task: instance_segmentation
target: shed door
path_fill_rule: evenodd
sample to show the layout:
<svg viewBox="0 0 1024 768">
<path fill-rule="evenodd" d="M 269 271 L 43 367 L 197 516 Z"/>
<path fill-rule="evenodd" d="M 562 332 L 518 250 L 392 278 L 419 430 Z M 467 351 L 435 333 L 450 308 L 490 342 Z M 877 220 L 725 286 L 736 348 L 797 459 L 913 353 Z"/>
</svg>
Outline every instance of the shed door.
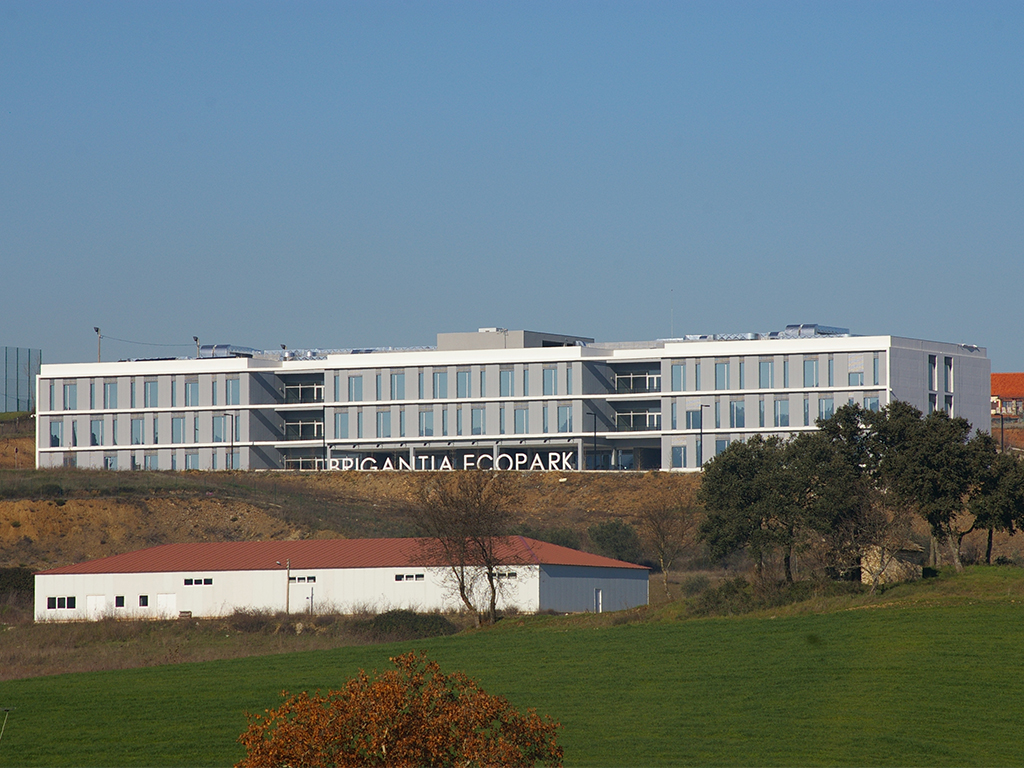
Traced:
<svg viewBox="0 0 1024 768">
<path fill-rule="evenodd" d="M 176 599 L 177 595 L 174 593 L 157 594 L 157 611 L 162 615 L 172 617 L 177 614 Z"/>
<path fill-rule="evenodd" d="M 99 619 L 104 615 L 106 608 L 106 599 L 105 595 L 87 595 L 86 609 L 88 618 L 93 619 Z"/>
<path fill-rule="evenodd" d="M 594 609 L 596 613 L 603 613 L 602 596 L 602 588 L 595 588 L 595 596 L 594 603 L 595 607 Z"/>
</svg>

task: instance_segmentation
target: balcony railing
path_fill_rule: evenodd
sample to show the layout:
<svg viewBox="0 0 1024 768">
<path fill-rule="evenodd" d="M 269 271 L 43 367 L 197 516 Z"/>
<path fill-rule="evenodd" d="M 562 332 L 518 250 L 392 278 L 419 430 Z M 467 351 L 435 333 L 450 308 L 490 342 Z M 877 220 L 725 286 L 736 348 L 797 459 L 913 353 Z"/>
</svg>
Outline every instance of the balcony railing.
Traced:
<svg viewBox="0 0 1024 768">
<path fill-rule="evenodd" d="M 657 393 L 661 391 L 661 373 L 625 373 L 615 375 L 616 393 L 625 394 Z"/>
<path fill-rule="evenodd" d="M 322 439 L 324 435 L 323 421 L 300 421 L 298 422 L 286 422 L 284 426 L 285 440 L 307 440 Z"/>
</svg>

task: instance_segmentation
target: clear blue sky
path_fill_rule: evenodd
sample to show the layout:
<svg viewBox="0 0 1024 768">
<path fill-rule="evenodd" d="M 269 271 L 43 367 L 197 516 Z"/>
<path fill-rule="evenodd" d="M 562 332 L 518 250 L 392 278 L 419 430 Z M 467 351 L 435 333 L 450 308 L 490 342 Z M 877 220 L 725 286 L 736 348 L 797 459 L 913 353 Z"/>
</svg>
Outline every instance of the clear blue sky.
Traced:
<svg viewBox="0 0 1024 768">
<path fill-rule="evenodd" d="M 986 346 L 995 371 L 1024 370 L 1024 3 L 916 2 L 421 2 L 0 2 L 0 344 L 42 348 L 47 362 L 95 360 L 95 325 L 103 328 L 105 359 L 194 353 L 191 340 L 271 348 L 431 345 L 436 333 L 496 325 L 628 340 L 694 333 L 775 330 L 795 321 Z M 116 338 L 181 347 L 151 347 L 120 342 Z"/>
</svg>

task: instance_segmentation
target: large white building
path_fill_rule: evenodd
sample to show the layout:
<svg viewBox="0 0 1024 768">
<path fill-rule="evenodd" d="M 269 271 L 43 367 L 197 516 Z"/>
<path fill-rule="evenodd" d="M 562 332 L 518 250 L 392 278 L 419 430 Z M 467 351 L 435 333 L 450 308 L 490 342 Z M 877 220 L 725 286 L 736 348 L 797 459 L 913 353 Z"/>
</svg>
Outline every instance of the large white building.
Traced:
<svg viewBox="0 0 1024 768">
<path fill-rule="evenodd" d="M 183 613 L 193 617 L 223 616 L 238 610 L 309 612 L 405 609 L 424 611 L 462 607 L 447 567 L 418 539 L 327 539 L 317 540 L 169 544 L 45 571 L 35 574 L 35 617 L 37 621 L 98 619 L 105 617 L 176 618 Z M 499 571 L 499 608 L 515 607 L 522 611 L 595 612 L 620 610 L 648 603 L 648 572 L 647 568 L 519 536 L 505 538 L 496 550 L 503 564 Z M 484 587 L 480 578 L 474 581 L 478 596 Z"/>
<path fill-rule="evenodd" d="M 339 470 L 485 468 L 529 470 L 614 469 L 695 470 L 730 443 L 756 433 L 786 435 L 815 428 L 815 421 L 849 402 L 877 409 L 898 398 L 926 412 L 941 409 L 969 420 L 978 431 L 990 429 L 990 363 L 983 347 L 885 336 L 856 336 L 843 329 L 804 324 L 773 333 L 700 336 L 644 342 L 596 343 L 590 338 L 492 328 L 472 333 L 439 334 L 436 348 L 266 352 L 228 346 L 203 347 L 198 358 L 44 365 L 38 378 L 37 466 L 121 469 L 320 469 Z"/>
</svg>

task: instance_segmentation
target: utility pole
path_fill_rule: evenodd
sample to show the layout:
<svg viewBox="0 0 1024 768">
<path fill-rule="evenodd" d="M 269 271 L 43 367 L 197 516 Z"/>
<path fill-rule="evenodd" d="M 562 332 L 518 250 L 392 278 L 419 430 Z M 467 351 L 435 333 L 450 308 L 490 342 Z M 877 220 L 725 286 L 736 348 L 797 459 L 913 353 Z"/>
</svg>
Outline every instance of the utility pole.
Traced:
<svg viewBox="0 0 1024 768">
<path fill-rule="evenodd" d="M 101 332 L 99 327 L 94 327 L 94 330 L 97 335 L 97 362 L 101 362 Z"/>
</svg>

